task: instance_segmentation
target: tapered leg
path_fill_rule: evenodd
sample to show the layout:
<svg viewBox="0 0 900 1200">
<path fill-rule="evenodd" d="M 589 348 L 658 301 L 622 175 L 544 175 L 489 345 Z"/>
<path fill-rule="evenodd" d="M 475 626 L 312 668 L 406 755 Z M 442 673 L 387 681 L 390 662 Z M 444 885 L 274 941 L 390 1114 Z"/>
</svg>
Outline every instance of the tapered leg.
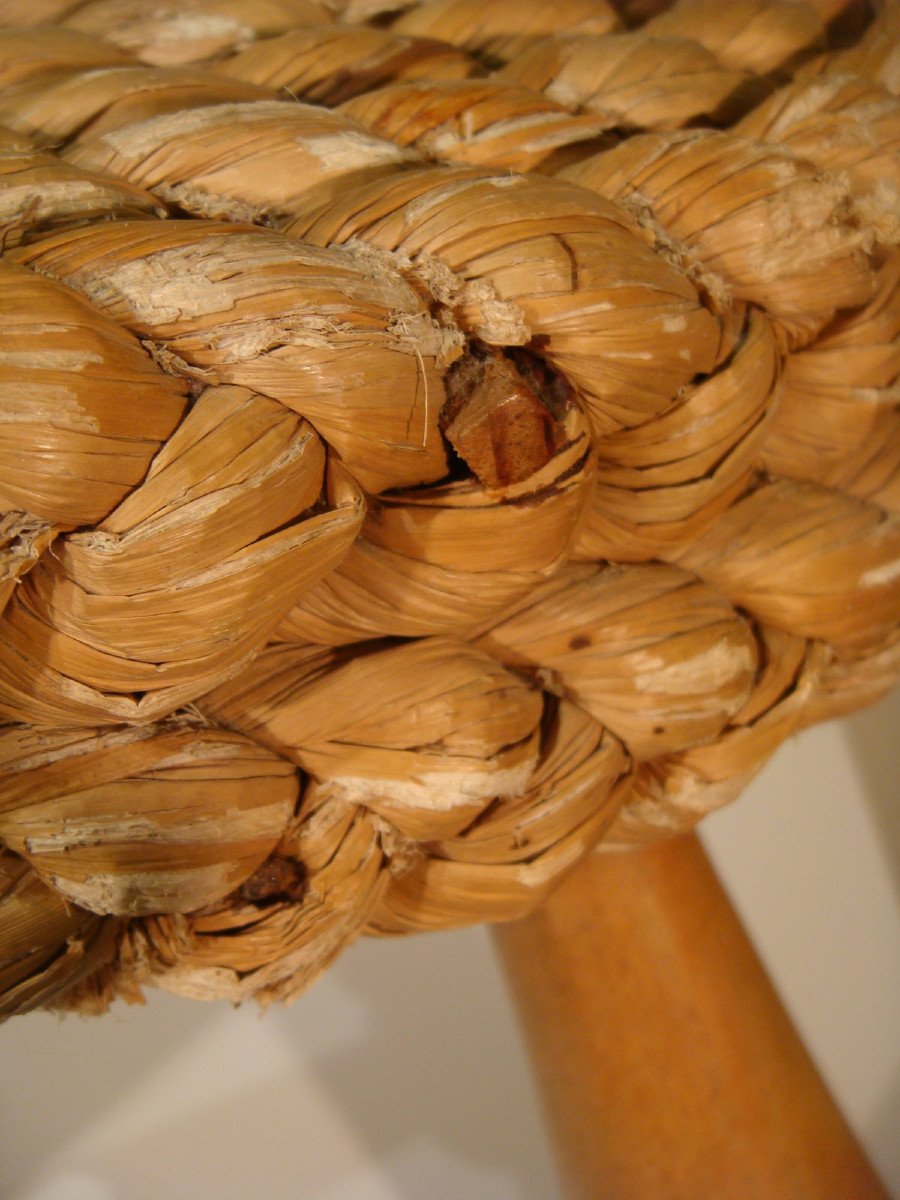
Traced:
<svg viewBox="0 0 900 1200">
<path fill-rule="evenodd" d="M 629 853 L 600 853 L 577 867 L 535 915 L 496 929 L 496 942 L 519 1010 L 539 1082 L 566 1190 L 571 1200 L 886 1200 L 887 1196 L 804 1049 L 697 838 L 693 835 Z"/>
</svg>

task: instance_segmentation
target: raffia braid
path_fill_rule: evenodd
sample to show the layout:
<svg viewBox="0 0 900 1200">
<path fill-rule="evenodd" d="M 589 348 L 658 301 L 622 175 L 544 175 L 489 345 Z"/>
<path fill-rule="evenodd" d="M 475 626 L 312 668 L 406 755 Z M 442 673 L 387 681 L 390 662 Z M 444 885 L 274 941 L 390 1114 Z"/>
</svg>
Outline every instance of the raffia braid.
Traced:
<svg viewBox="0 0 900 1200">
<path fill-rule="evenodd" d="M 619 0 L 426 0 L 197 0 L 153 7 L 122 0 L 0 0 L 0 533 L 0 1013 L 48 1007 L 97 1012 L 154 984 L 196 998 L 292 1000 L 355 939 L 522 916 L 583 856 L 678 833 L 735 796 L 788 735 L 883 696 L 900 672 L 898 332 L 900 328 L 898 8 L 847 0 Z"/>
</svg>

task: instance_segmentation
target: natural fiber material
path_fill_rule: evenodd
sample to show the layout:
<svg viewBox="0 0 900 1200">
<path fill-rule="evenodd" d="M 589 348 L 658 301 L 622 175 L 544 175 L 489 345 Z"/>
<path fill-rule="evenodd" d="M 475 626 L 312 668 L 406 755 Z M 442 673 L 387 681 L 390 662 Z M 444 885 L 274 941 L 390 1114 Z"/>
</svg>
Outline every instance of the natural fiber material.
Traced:
<svg viewBox="0 0 900 1200">
<path fill-rule="evenodd" d="M 392 935 L 523 915 L 584 855 L 680 832 L 735 796 L 788 735 L 882 696 L 900 673 L 900 497 L 897 5 L 872 15 L 862 0 L 604 1 L 200 0 L 152 9 L 126 0 L 0 0 L 0 440 L 0 1014 L 45 1006 L 97 1013 L 153 984 L 196 998 L 292 1000 L 359 934 Z"/>
</svg>

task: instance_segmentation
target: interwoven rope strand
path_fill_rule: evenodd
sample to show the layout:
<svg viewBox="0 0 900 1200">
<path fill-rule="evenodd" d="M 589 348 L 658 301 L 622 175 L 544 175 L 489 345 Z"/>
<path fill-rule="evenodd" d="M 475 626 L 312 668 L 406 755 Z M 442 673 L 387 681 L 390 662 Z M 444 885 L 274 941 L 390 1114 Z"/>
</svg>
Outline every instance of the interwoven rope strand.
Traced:
<svg viewBox="0 0 900 1200">
<path fill-rule="evenodd" d="M 128 0 L 0 0 L 0 471 L 0 1014 L 51 1006 L 96 1013 L 152 984 L 198 998 L 292 1000 L 359 934 L 398 934 L 523 915 L 584 855 L 677 833 L 734 797 L 788 735 L 884 695 L 900 671 L 898 347 L 900 301 L 898 5 L 871 11 L 866 0 L 626 0 L 493 0 L 196 0 L 153 8 Z"/>
</svg>

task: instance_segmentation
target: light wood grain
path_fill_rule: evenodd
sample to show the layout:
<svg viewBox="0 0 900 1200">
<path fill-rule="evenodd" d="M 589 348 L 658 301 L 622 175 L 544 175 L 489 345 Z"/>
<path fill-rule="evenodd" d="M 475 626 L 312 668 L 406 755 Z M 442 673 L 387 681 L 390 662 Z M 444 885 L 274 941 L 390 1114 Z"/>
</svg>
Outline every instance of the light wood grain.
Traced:
<svg viewBox="0 0 900 1200">
<path fill-rule="evenodd" d="M 695 835 L 690 835 L 629 854 L 596 854 L 569 875 L 537 914 L 497 929 L 496 942 L 523 1021 L 568 1196 L 580 1200 L 883 1200 L 887 1197 L 795 1031 Z"/>
</svg>

